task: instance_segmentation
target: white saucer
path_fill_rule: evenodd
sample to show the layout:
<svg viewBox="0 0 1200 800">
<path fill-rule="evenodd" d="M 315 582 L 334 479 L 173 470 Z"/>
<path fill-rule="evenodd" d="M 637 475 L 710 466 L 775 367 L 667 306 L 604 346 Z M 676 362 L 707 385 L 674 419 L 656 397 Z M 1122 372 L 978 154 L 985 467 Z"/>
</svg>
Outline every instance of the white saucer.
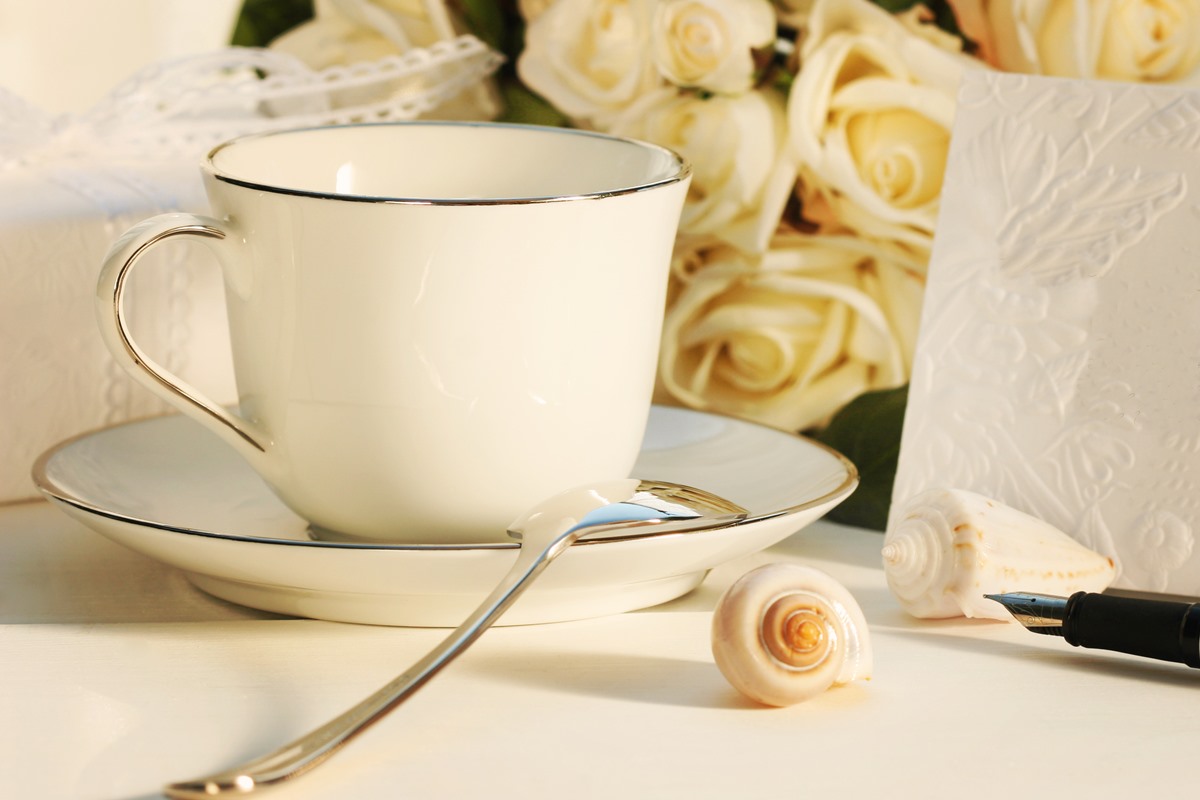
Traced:
<svg viewBox="0 0 1200 800">
<path fill-rule="evenodd" d="M 34 479 L 41 491 L 71 516 L 118 543 L 180 569 L 197 587 L 231 602 L 285 614 L 349 622 L 414 626 L 457 626 L 503 576 L 515 558 L 516 543 L 469 545 L 397 545 L 315 541 L 305 522 L 285 507 L 246 463 L 210 433 L 183 417 L 166 417 L 121 425 L 66 441 L 45 453 L 34 467 Z M 856 470 L 844 457 L 812 441 L 742 421 L 682 409 L 654 407 L 634 476 L 693 485 L 723 496 L 751 511 L 747 521 L 721 529 L 636 540 L 580 543 L 561 556 L 501 619 L 505 625 L 561 621 L 629 611 L 668 601 L 697 587 L 708 570 L 728 560 L 766 548 L 808 525 L 849 495 L 857 484 Z"/>
</svg>

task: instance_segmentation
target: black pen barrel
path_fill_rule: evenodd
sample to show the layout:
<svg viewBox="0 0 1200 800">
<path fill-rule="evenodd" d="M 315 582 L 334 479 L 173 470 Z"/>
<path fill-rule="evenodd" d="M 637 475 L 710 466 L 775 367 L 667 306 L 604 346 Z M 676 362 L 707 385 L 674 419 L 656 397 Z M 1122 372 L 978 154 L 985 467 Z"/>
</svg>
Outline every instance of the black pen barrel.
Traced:
<svg viewBox="0 0 1200 800">
<path fill-rule="evenodd" d="M 1161 660 L 1184 663 L 1200 669 L 1200 604 L 1147 600 L 1080 592 L 1069 597 L 1062 631 L 1064 637 L 1071 645 L 1122 652 Z"/>
</svg>

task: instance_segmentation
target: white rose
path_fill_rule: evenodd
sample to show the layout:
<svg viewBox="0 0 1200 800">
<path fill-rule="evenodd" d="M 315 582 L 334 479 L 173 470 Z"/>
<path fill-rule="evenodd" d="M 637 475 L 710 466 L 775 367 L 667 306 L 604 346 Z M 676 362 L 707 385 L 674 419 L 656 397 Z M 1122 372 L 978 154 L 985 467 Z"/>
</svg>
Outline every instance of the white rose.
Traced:
<svg viewBox="0 0 1200 800">
<path fill-rule="evenodd" d="M 748 251 L 762 250 L 777 225 L 795 181 L 795 169 L 788 154 L 783 99 L 774 90 L 758 90 L 741 95 L 704 97 L 667 88 L 646 96 L 615 123 L 614 132 L 666 146 L 686 157 L 693 166 L 693 178 L 680 222 L 680 232 L 690 235 L 712 235 Z"/>
<path fill-rule="evenodd" d="M 715 237 L 700 235 L 691 235 L 681 232 L 676 237 L 672 254 L 667 300 L 667 307 L 671 305 L 684 284 L 689 283 L 695 274 L 714 261 L 716 252 L 725 249 L 731 249 L 732 246 Z"/>
<path fill-rule="evenodd" d="M 689 276 L 667 313 L 660 359 L 661 391 L 685 405 L 740 416 L 787 430 L 802 430 L 823 423 L 841 407 L 865 391 L 900 386 L 908 379 L 924 282 L 921 259 L 900 249 L 849 237 L 795 235 L 776 242 L 760 261 L 732 249 L 712 251 L 709 263 Z"/>
<path fill-rule="evenodd" d="M 774 40 L 776 24 L 774 10 L 769 0 L 659 0 L 655 11 L 651 36 L 654 60 L 662 75 L 675 84 L 720 93 L 738 93 L 748 91 L 753 84 L 756 67 L 752 51 L 770 44 Z"/>
<path fill-rule="evenodd" d="M 808 34 L 801 51 L 801 67 L 788 101 L 790 133 L 806 193 L 819 194 L 844 224 L 874 237 L 902 240 L 927 248 L 935 226 L 959 79 L 963 71 L 981 63 L 945 46 L 946 39 L 915 34 L 904 23 L 866 0 L 817 0 L 812 10 Z"/>
<path fill-rule="evenodd" d="M 964 33 L 979 43 L 981 55 L 995 66 L 1010 71 L 1071 77 L 1137 81 L 1196 81 L 1200 57 L 1200 0 L 1091 0 L 1083 2 L 1068 0 L 949 0 Z"/>
<path fill-rule="evenodd" d="M 517 63 L 518 73 L 524 84 L 574 120 L 605 127 L 611 119 L 662 82 L 653 64 L 649 44 L 651 9 L 649 0 L 557 0 L 529 23 L 526 33 L 525 47 Z"/>
</svg>

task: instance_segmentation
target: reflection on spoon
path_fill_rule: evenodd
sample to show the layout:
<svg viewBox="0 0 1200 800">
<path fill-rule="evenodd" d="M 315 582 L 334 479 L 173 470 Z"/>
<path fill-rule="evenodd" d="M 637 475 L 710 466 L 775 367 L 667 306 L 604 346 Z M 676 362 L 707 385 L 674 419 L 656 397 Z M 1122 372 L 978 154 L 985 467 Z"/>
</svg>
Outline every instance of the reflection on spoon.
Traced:
<svg viewBox="0 0 1200 800">
<path fill-rule="evenodd" d="M 403 702 L 469 646 L 504 613 L 551 561 L 580 539 L 633 539 L 711 529 L 737 523 L 748 515 L 746 509 L 702 490 L 673 483 L 622 479 L 569 490 L 541 503 L 511 524 L 508 534 L 522 543 L 514 565 L 483 603 L 436 648 L 398 677 L 349 710 L 324 725 L 276 751 L 228 771 L 165 786 L 165 795 L 178 800 L 198 800 L 229 794 L 245 794 L 280 784 L 317 766 L 353 738 Z"/>
</svg>

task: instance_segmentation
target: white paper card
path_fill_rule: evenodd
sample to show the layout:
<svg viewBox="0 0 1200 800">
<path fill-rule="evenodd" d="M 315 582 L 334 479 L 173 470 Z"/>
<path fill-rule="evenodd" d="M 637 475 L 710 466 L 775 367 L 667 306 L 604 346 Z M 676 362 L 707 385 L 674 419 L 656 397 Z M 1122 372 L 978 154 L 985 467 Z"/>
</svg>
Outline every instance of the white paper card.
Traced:
<svg viewBox="0 0 1200 800">
<path fill-rule="evenodd" d="M 1119 563 L 1118 586 L 1200 595 L 1200 304 L 1200 91 L 1133 84 L 1074 81 L 978 71 L 964 78 L 952 140 L 894 491 L 893 510 L 919 490 L 938 485 L 972 489 L 1042 518 Z"/>
</svg>

